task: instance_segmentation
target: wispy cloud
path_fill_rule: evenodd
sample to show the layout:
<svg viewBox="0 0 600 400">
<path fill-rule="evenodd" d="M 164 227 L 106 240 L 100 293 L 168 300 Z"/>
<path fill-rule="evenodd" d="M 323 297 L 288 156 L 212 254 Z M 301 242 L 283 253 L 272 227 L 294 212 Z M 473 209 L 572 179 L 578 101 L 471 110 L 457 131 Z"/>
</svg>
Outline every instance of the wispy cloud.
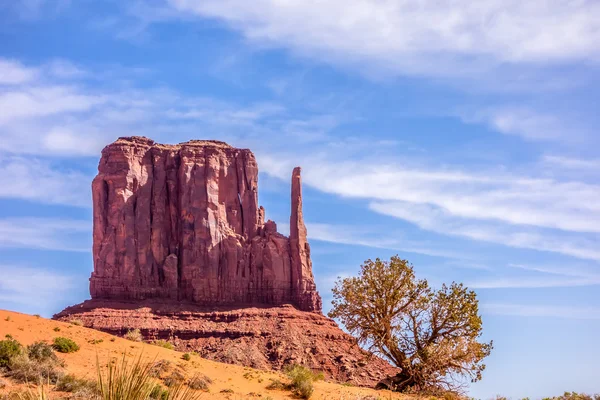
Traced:
<svg viewBox="0 0 600 400">
<path fill-rule="evenodd" d="M 46 218 L 8 218 L 0 219 L 0 248 L 23 248 L 62 251 L 89 252 L 91 243 L 91 221 L 66 219 Z"/>
<path fill-rule="evenodd" d="M 92 177 L 78 171 L 61 169 L 48 161 L 0 155 L 0 197 L 20 199 L 50 204 L 63 204 L 84 207 L 91 207 L 91 193 L 90 184 Z"/>
<path fill-rule="evenodd" d="M 417 5 L 409 1 L 334 0 L 326 3 L 296 0 L 283 3 L 275 0 L 260 0 L 250 3 L 240 0 L 213 0 L 198 2 L 191 0 L 168 0 L 181 13 L 191 12 L 203 17 L 216 18 L 239 30 L 250 40 L 264 44 L 288 48 L 295 52 L 328 60 L 416 75 L 452 76 L 476 74 L 502 63 L 562 63 L 572 61 L 598 61 L 600 57 L 598 22 L 600 18 L 600 6 L 594 2 L 566 2 L 555 0 L 534 6 L 515 0 L 506 1 L 488 0 L 476 2 L 463 1 L 442 4 L 434 0 L 421 2 Z"/>
<path fill-rule="evenodd" d="M 525 224 L 513 224 L 509 221 L 483 221 L 457 215 L 443 208 L 425 204 L 417 204 L 406 202 L 372 202 L 369 207 L 374 211 L 408 221 L 423 229 L 447 235 L 459 236 L 475 240 L 502 244 L 507 246 L 559 253 L 575 257 L 600 261 L 600 251 L 598 251 L 597 241 L 588 235 L 569 233 L 552 229 L 537 229 Z"/>
<path fill-rule="evenodd" d="M 501 304 L 497 303 L 483 303 L 481 309 L 483 314 L 512 316 L 529 317 L 546 317 L 572 319 L 600 319 L 600 309 L 596 307 L 576 306 L 544 305 Z"/>
</svg>

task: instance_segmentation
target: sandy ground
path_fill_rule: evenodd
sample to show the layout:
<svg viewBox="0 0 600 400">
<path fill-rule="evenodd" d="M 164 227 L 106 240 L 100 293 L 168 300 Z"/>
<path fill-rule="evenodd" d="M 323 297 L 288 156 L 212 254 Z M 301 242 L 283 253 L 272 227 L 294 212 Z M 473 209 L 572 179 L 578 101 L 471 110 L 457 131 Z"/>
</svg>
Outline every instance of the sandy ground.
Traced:
<svg viewBox="0 0 600 400">
<path fill-rule="evenodd" d="M 192 355 L 190 362 L 182 359 L 183 353 L 144 343 L 134 342 L 98 331 L 70 324 L 4 310 L 0 310 L 0 339 L 4 339 L 5 335 L 10 334 L 24 346 L 43 339 L 50 342 L 56 337 L 61 336 L 73 339 L 80 347 L 79 352 L 59 355 L 65 362 L 67 373 L 71 373 L 79 377 L 96 378 L 96 359 L 105 364 L 112 358 L 125 356 L 132 361 L 140 356 L 148 361 L 168 360 L 183 367 L 190 376 L 201 373 L 213 379 L 209 392 L 203 394 L 202 399 L 228 399 L 232 400 L 261 398 L 284 399 L 294 398 L 290 392 L 265 389 L 272 379 L 286 380 L 282 374 L 215 362 Z M 387 391 L 378 391 L 321 381 L 315 383 L 315 391 L 311 399 L 353 400 L 367 400 L 407 399 L 411 397 Z M 21 387 L 10 382 L 6 389 L 0 389 L 0 394 Z M 58 393 L 51 393 L 51 397 L 56 398 L 65 396 Z M 232 393 L 221 393 L 222 390 L 232 390 Z"/>
</svg>

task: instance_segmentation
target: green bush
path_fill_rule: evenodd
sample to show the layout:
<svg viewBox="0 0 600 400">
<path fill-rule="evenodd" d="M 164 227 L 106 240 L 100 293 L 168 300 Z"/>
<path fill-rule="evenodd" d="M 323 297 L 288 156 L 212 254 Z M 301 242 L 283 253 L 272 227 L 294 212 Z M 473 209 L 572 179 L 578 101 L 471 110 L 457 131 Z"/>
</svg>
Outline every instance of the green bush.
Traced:
<svg viewBox="0 0 600 400">
<path fill-rule="evenodd" d="M 30 360 L 41 362 L 49 360 L 56 362 L 58 361 L 58 359 L 51 345 L 50 345 L 43 341 L 39 341 L 32 344 L 27 347 L 27 353 Z"/>
<path fill-rule="evenodd" d="M 79 350 L 79 346 L 71 339 L 63 337 L 57 337 L 56 339 L 55 337 L 52 347 L 57 351 L 63 353 L 68 353 L 75 352 Z"/>
<path fill-rule="evenodd" d="M 165 348 L 170 350 L 174 350 L 174 346 L 170 342 L 163 340 L 156 340 L 151 343 L 154 345 Z"/>
<path fill-rule="evenodd" d="M 182 359 L 186 361 L 190 361 L 191 359 L 191 355 L 189 353 L 185 353 L 182 355 Z"/>
<path fill-rule="evenodd" d="M 301 398 L 306 399 L 310 398 L 314 390 L 313 385 L 313 381 L 322 380 L 324 377 L 322 373 L 316 373 L 304 366 L 300 365 L 291 365 L 284 370 L 291 381 L 289 388 L 295 395 Z"/>
<path fill-rule="evenodd" d="M 10 335 L 6 335 L 7 339 L 0 341 L 0 368 L 8 367 L 12 359 L 22 353 L 23 349 L 20 343 L 12 338 Z"/>
</svg>

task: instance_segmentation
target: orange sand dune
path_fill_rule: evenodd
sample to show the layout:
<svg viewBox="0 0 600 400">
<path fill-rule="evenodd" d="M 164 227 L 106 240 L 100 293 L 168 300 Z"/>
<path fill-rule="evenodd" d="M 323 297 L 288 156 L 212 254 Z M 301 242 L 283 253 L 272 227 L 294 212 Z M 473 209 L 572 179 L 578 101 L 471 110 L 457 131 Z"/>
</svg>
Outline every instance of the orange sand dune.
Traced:
<svg viewBox="0 0 600 400">
<path fill-rule="evenodd" d="M 66 371 L 80 377 L 96 378 L 96 357 L 104 364 L 113 357 L 122 357 L 125 352 L 127 358 L 133 360 L 141 354 L 144 360 L 151 361 L 165 359 L 182 366 L 191 377 L 196 373 L 202 373 L 213 380 L 209 392 L 203 395 L 202 399 L 245 399 L 258 398 L 287 399 L 295 398 L 289 392 L 265 389 L 272 379 L 279 379 L 285 381 L 284 375 L 276 372 L 258 370 L 215 362 L 193 355 L 190 361 L 182 360 L 182 353 L 149 344 L 134 342 L 91 329 L 66 323 L 0 309 L 0 339 L 9 334 L 24 345 L 43 340 L 50 342 L 57 336 L 72 338 L 81 348 L 75 353 L 58 355 L 66 362 Z M 315 391 L 311 399 L 351 400 L 406 399 L 411 397 L 391 392 L 346 386 L 327 382 L 315 382 Z M 15 389 L 16 385 L 9 385 L 4 389 L 0 389 L 0 393 Z M 223 390 L 233 390 L 233 393 L 219 393 Z M 102 342 L 93 344 L 94 340 Z M 54 330 L 57 326 L 61 331 Z"/>
</svg>

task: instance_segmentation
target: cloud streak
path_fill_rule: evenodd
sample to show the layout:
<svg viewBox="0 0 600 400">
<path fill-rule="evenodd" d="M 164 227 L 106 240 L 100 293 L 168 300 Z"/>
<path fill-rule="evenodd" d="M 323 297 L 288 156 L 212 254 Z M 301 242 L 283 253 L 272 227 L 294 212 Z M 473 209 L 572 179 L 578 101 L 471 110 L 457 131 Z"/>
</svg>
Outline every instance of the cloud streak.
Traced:
<svg viewBox="0 0 600 400">
<path fill-rule="evenodd" d="M 80 252 L 89 252 L 91 247 L 91 221 L 66 219 L 44 218 L 30 218 L 8 218 L 0 219 L 0 248 L 22 248 L 61 251 Z"/>
</svg>

